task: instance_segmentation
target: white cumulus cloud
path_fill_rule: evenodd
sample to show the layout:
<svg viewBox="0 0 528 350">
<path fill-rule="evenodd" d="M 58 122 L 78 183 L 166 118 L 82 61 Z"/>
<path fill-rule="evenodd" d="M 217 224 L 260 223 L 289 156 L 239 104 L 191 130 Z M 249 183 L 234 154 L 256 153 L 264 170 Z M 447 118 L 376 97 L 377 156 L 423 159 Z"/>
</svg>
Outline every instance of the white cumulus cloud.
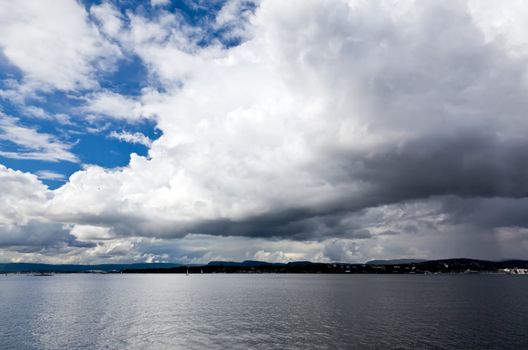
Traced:
<svg viewBox="0 0 528 350">
<path fill-rule="evenodd" d="M 140 132 L 131 133 L 123 131 L 122 132 L 112 131 L 109 135 L 110 138 L 113 138 L 121 141 L 130 143 L 141 144 L 148 147 L 152 144 L 152 140 L 143 134 L 139 133 Z"/>
<path fill-rule="evenodd" d="M 520 251 L 513 244 L 528 224 L 518 208 L 525 208 L 528 189 L 528 138 L 525 40 L 518 34 L 524 26 L 522 11 L 515 11 L 521 17 L 508 17 L 511 10 L 489 13 L 479 2 L 413 1 L 351 1 L 261 1 L 254 12 L 244 12 L 244 21 L 236 21 L 233 15 L 240 12 L 240 1 L 231 2 L 220 13 L 215 25 L 231 25 L 243 32 L 244 42 L 229 48 L 215 41 L 204 47 L 197 44 L 203 31 L 162 10 L 158 17 L 146 18 L 139 14 L 127 14 L 130 23 L 125 28 L 109 7 L 92 10 L 107 34 L 143 61 L 156 85 L 143 90 L 143 95 L 134 99 L 111 91 L 98 91 L 87 96 L 86 112 L 129 121 L 152 118 L 163 135 L 152 144 L 144 135 L 113 131 L 110 137 L 151 146 L 147 156 L 131 155 L 129 165 L 111 170 L 91 165 L 76 173 L 59 189 L 46 192 L 45 209 L 46 219 L 66 226 L 74 237 L 99 243 L 86 249 L 87 259 L 115 256 L 144 259 L 165 259 L 175 255 L 186 261 L 228 258 L 342 260 L 394 257 L 449 257 L 455 254 L 497 258 Z M 89 84 L 89 68 L 68 81 L 74 85 Z"/>
<path fill-rule="evenodd" d="M 44 160 L 54 162 L 60 161 L 79 162 L 78 158 L 70 150 L 72 145 L 62 142 L 52 135 L 39 132 L 32 128 L 19 125 L 16 119 L 0 114 L 0 141 L 7 141 L 17 145 L 20 149 L 13 151 L 8 151 L 0 150 L 0 155 L 7 158 L 20 159 L 27 159 Z"/>
</svg>

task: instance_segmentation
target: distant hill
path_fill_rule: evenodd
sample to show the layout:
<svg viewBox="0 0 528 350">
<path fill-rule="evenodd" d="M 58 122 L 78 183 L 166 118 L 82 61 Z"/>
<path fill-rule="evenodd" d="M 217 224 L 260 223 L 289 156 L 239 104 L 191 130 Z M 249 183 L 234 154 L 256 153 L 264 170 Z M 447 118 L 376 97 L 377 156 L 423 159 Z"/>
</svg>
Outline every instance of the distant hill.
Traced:
<svg viewBox="0 0 528 350">
<path fill-rule="evenodd" d="M 109 264 L 87 265 L 65 264 L 50 264 L 28 263 L 7 263 L 3 264 L 0 264 L 0 273 L 20 273 L 43 272 L 71 273 L 84 272 L 119 272 L 125 269 L 137 269 L 160 268 L 170 268 L 180 266 L 180 264 L 166 263 L 144 263 L 122 264 Z"/>
<path fill-rule="evenodd" d="M 212 261 L 207 264 L 207 266 L 245 266 L 249 267 L 266 266 L 284 266 L 287 264 L 283 263 L 274 263 L 259 261 L 246 260 L 246 261 L 239 262 L 227 261 Z"/>
<path fill-rule="evenodd" d="M 248 260 L 240 262 L 228 261 L 212 261 L 204 265 L 185 265 L 170 263 L 103 264 L 97 265 L 64 265 L 21 263 L 12 263 L 0 264 L 0 273 L 120 273 L 254 273 L 324 273 L 328 274 L 351 273 L 391 274 L 396 273 L 403 274 L 408 273 L 412 274 L 431 273 L 463 273 L 498 272 L 502 269 L 528 269 L 528 261 L 522 260 L 491 261 L 460 258 L 425 261 L 413 259 L 379 260 L 374 260 L 364 264 L 330 263 L 317 263 L 306 261 L 300 261 L 285 263 L 274 263 Z"/>
<path fill-rule="evenodd" d="M 455 259 L 447 259 L 427 261 L 415 264 L 410 264 L 424 270 L 442 272 L 458 272 L 470 270 L 475 271 L 494 271 L 507 268 L 517 268 L 528 269 L 528 261 L 524 260 L 508 260 L 495 262 L 495 261 L 461 258 L 457 258 Z"/>
<path fill-rule="evenodd" d="M 418 259 L 393 259 L 391 260 L 373 260 L 366 262 L 366 264 L 373 265 L 393 265 L 404 264 L 419 263 L 427 261 L 428 260 Z"/>
</svg>

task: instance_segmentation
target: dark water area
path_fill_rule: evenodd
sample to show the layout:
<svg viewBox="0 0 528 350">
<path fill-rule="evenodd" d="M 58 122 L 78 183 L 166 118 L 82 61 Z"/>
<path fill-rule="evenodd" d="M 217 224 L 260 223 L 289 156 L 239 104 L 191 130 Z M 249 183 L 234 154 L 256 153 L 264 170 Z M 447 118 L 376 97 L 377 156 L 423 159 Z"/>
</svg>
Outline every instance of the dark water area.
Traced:
<svg viewBox="0 0 528 350">
<path fill-rule="evenodd" d="M 279 275 L 273 274 L 251 275 L 120 275 L 67 274 L 48 277 L 16 275 L 0 276 L 0 349 L 326 349 L 528 349 L 528 276 L 486 275 Z"/>
</svg>

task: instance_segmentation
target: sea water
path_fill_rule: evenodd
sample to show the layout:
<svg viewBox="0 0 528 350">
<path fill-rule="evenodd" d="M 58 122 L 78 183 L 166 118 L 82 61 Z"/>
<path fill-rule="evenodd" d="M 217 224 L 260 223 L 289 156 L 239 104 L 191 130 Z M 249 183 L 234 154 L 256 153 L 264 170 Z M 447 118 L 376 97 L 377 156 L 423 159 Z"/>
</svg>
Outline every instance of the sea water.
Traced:
<svg viewBox="0 0 528 350">
<path fill-rule="evenodd" d="M 62 274 L 49 277 L 22 275 L 0 275 L 0 349 L 253 349 L 528 349 L 528 276 L 486 275 L 419 275 L 211 274 L 172 275 L 168 274 Z"/>
</svg>

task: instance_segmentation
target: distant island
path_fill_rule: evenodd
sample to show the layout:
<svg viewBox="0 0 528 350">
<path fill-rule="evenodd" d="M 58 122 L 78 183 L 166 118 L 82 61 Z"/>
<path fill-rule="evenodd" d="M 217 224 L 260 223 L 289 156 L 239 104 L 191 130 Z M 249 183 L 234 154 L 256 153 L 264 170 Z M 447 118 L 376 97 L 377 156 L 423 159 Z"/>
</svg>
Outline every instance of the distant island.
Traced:
<svg viewBox="0 0 528 350">
<path fill-rule="evenodd" d="M 21 273 L 45 274 L 58 273 L 175 273 L 195 274 L 202 273 L 206 274 L 213 273 L 311 273 L 334 274 L 410 274 L 463 273 L 489 273 L 528 274 L 528 260 L 518 260 L 491 261 L 461 258 L 456 259 L 428 260 L 401 259 L 395 260 L 374 260 L 362 264 L 340 263 L 320 263 L 305 261 L 301 261 L 285 263 L 274 263 L 258 261 L 245 261 L 241 262 L 223 261 L 213 261 L 203 265 L 188 265 L 172 263 L 145 263 L 123 264 L 79 265 L 71 264 L 60 265 L 31 263 L 10 263 L 0 264 L 0 274 Z"/>
</svg>

